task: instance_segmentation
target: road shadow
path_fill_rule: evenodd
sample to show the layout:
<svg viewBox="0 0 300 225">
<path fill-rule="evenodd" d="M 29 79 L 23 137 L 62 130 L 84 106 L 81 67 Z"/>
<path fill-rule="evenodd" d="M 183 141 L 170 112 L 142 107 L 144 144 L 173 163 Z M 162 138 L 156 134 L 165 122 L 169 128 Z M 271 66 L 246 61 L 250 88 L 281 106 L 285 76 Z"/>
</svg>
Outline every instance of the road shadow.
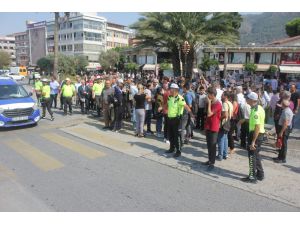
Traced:
<svg viewBox="0 0 300 225">
<path fill-rule="evenodd" d="M 284 167 L 289 168 L 292 172 L 296 172 L 294 173 L 300 174 L 300 167 L 296 167 L 289 165 L 283 165 Z"/>
</svg>

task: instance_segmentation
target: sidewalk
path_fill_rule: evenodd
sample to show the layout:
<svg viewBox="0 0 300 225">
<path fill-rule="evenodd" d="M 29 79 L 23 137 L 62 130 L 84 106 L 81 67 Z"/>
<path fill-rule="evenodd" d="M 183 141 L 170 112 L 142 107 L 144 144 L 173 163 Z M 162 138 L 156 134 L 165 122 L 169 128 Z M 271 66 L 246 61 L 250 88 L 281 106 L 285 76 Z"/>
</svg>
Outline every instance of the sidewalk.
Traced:
<svg viewBox="0 0 300 225">
<path fill-rule="evenodd" d="M 60 128 L 65 132 L 79 138 L 104 146 L 113 150 L 139 158 L 139 157 L 157 162 L 164 165 L 186 172 L 194 174 L 228 185 L 279 201 L 300 208 L 300 169 L 299 165 L 300 161 L 300 154 L 295 141 L 289 141 L 293 143 L 289 150 L 286 164 L 280 165 L 273 163 L 272 158 L 276 156 L 276 152 L 270 143 L 265 143 L 262 153 L 263 163 L 266 176 L 265 180 L 256 184 L 247 184 L 240 181 L 240 178 L 248 175 L 248 163 L 247 152 L 238 148 L 235 154 L 228 159 L 221 162 L 217 161 L 215 171 L 211 172 L 207 172 L 205 167 L 200 163 L 207 161 L 207 152 L 205 136 L 195 131 L 195 137 L 190 144 L 183 147 L 183 152 L 181 157 L 175 159 L 168 155 L 164 154 L 164 150 L 168 150 L 168 145 L 161 140 L 153 136 L 142 138 L 135 137 L 129 123 L 125 123 L 125 127 L 120 133 L 116 133 L 102 130 L 103 123 L 96 120 L 94 121 L 86 121 L 81 124 L 73 126 Z M 299 130 L 294 130 L 295 135 L 300 135 Z"/>
</svg>

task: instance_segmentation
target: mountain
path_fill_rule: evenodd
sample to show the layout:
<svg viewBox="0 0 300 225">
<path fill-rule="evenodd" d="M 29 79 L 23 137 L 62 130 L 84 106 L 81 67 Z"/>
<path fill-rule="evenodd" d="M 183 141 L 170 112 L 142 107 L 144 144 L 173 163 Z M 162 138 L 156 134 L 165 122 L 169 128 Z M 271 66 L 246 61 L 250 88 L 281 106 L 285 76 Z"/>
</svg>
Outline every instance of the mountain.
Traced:
<svg viewBox="0 0 300 225">
<path fill-rule="evenodd" d="M 287 37 L 285 30 L 285 25 L 288 21 L 293 19 L 296 17 L 300 17 L 300 12 L 265 12 L 267 13 L 255 14 L 242 14 L 243 20 L 240 30 L 241 45 L 245 46 L 249 43 L 256 43 L 256 45 L 265 44 L 270 42 L 276 40 Z"/>
</svg>

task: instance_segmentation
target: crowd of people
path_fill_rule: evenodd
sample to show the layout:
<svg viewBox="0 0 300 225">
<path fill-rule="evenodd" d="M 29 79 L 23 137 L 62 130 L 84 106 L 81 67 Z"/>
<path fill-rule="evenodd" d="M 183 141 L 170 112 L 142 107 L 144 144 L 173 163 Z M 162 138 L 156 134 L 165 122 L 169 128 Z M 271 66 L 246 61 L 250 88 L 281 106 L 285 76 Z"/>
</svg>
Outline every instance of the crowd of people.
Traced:
<svg viewBox="0 0 300 225">
<path fill-rule="evenodd" d="M 42 118 L 46 117 L 46 109 L 51 116 L 51 120 L 55 120 L 51 108 L 58 108 L 58 98 L 60 98 L 60 109 L 64 111 L 64 115 L 72 114 L 74 105 L 81 108 L 81 114 L 91 114 L 104 120 L 104 129 L 109 129 L 118 133 L 123 127 L 123 120 L 130 121 L 137 137 L 142 138 L 154 134 L 169 144 L 168 154 L 174 153 L 174 157 L 180 157 L 183 145 L 188 145 L 197 130 L 206 135 L 208 154 L 208 160 L 205 164 L 208 170 L 213 170 L 216 159 L 220 161 L 228 159 L 229 155 L 234 154 L 238 141 L 240 147 L 248 150 L 249 166 L 249 175 L 241 180 L 247 182 L 254 183 L 265 178 L 260 153 L 265 134 L 265 124 L 273 117 L 276 130 L 276 145 L 278 149 L 278 157 L 274 158 L 275 163 L 286 163 L 288 139 L 293 127 L 294 115 L 298 113 L 300 98 L 295 85 L 291 85 L 290 90 L 286 90 L 274 82 L 266 83 L 259 88 L 255 85 L 239 86 L 226 85 L 217 81 L 209 82 L 203 75 L 196 79 L 188 80 L 184 77 L 177 77 L 173 78 L 163 77 L 159 80 L 154 76 L 135 78 L 113 74 L 108 75 L 76 76 L 76 81 L 72 83 L 68 77 L 60 83 L 53 76 L 50 80 L 44 79 L 35 81 L 35 89 L 37 97 L 43 108 Z"/>
</svg>

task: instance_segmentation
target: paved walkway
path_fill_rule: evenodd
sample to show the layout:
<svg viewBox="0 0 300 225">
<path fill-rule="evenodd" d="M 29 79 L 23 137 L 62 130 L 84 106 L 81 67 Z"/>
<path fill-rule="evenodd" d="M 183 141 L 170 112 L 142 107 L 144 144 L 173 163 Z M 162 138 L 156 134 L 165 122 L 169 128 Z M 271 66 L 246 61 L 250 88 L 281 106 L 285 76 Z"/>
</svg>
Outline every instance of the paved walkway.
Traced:
<svg viewBox="0 0 300 225">
<path fill-rule="evenodd" d="M 149 136 L 146 138 L 141 138 L 135 137 L 129 123 L 125 123 L 124 129 L 119 133 L 115 133 L 111 131 L 102 130 L 103 122 L 88 120 L 81 124 L 68 127 L 61 128 L 61 130 L 76 137 L 104 146 L 116 151 L 135 157 L 140 157 L 160 163 L 167 166 L 213 180 L 263 196 L 298 207 L 300 207 L 300 170 L 299 164 L 300 160 L 300 152 L 297 146 L 298 141 L 296 139 L 300 132 L 299 130 L 295 130 L 293 136 L 289 142 L 294 144 L 289 148 L 287 164 L 274 164 L 271 158 L 276 156 L 276 151 L 272 146 L 272 140 L 264 144 L 262 155 L 266 178 L 265 180 L 256 184 L 247 184 L 240 181 L 240 178 L 248 175 L 248 164 L 247 151 L 237 148 L 236 154 L 232 155 L 229 159 L 216 162 L 216 169 L 212 172 L 207 172 L 205 167 L 201 163 L 207 161 L 207 151 L 205 137 L 201 134 L 196 132 L 195 137 L 189 144 L 183 147 L 183 155 L 176 160 L 163 152 L 168 149 L 168 145 L 161 140 L 153 136 Z"/>
</svg>

